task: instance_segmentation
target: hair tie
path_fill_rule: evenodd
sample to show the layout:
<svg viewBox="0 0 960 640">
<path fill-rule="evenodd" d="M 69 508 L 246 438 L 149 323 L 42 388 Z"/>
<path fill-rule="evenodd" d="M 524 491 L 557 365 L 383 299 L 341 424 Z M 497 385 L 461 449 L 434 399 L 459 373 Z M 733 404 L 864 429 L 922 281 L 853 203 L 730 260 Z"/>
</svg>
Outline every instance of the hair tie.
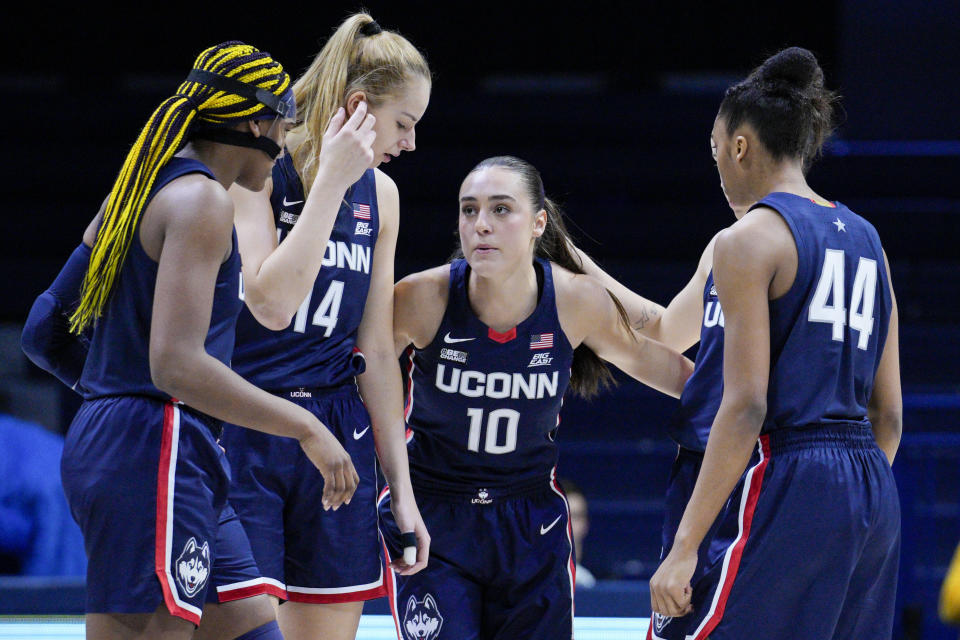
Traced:
<svg viewBox="0 0 960 640">
<path fill-rule="evenodd" d="M 363 36 L 367 37 L 371 36 L 376 35 L 382 32 L 381 26 L 374 20 L 370 22 L 365 24 L 359 29 L 359 33 Z"/>
<path fill-rule="evenodd" d="M 176 95 L 182 98 L 190 105 L 192 109 L 199 112 L 201 108 L 199 102 L 191 95 L 181 93 Z"/>
</svg>

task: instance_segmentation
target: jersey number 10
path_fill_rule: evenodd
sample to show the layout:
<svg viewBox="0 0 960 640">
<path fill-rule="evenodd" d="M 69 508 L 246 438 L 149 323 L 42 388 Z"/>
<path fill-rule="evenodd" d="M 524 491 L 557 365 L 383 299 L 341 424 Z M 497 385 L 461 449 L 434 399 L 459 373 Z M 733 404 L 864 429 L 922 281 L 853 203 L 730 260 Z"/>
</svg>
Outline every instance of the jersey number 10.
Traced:
<svg viewBox="0 0 960 640">
<path fill-rule="evenodd" d="M 520 413 L 512 409 L 501 408 L 489 412 L 487 419 L 486 434 L 484 445 L 484 452 L 491 454 L 499 454 L 510 453 L 516 449 L 517 439 L 517 433 Z M 467 449 L 479 453 L 483 416 L 483 408 L 471 408 L 467 410 L 470 420 L 470 425 Z M 506 421 L 505 440 L 503 444 L 498 443 L 501 419 Z"/>
<path fill-rule="evenodd" d="M 849 311 L 849 321 L 847 310 L 844 306 L 845 298 L 845 257 L 844 250 L 826 249 L 823 267 L 812 299 L 808 311 L 808 321 L 832 324 L 832 340 L 844 342 L 844 325 L 849 324 L 850 328 L 859 333 L 857 345 L 860 350 L 867 350 L 869 338 L 873 331 L 877 273 L 877 261 L 861 256 L 854 279 Z M 827 303 L 832 297 L 832 304 Z"/>
</svg>

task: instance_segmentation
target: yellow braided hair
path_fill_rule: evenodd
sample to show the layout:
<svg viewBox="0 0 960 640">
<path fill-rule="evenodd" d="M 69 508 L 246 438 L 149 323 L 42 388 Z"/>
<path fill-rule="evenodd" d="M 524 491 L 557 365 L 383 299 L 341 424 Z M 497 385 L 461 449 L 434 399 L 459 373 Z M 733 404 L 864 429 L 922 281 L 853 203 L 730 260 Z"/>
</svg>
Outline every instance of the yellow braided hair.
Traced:
<svg viewBox="0 0 960 640">
<path fill-rule="evenodd" d="M 196 82 L 187 81 L 180 85 L 175 95 L 167 99 L 153 112 L 127 156 L 111 190 L 83 284 L 79 306 L 70 318 L 72 332 L 79 333 L 101 316 L 131 244 L 134 232 L 158 173 L 185 142 L 185 134 L 195 120 L 215 125 L 239 122 L 269 113 L 271 109 L 252 98 L 242 97 Z M 194 62 L 193 69 L 214 73 L 281 96 L 290 88 L 291 80 L 281 65 L 268 54 L 242 42 L 231 41 L 208 48 Z"/>
</svg>

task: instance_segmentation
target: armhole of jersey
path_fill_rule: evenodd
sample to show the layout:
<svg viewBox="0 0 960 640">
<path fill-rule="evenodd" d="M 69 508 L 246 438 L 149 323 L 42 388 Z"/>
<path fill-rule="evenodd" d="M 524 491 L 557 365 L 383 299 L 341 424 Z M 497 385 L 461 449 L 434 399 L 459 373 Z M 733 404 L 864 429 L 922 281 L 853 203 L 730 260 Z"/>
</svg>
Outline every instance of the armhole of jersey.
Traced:
<svg viewBox="0 0 960 640">
<path fill-rule="evenodd" d="M 773 201 L 764 198 L 752 206 L 750 210 L 761 207 L 766 207 L 776 212 L 786 224 L 793 238 L 797 254 L 797 267 L 793 282 L 786 292 L 774 299 L 768 300 L 772 305 L 788 299 L 798 290 L 798 284 L 809 281 L 809 271 L 813 268 L 805 258 L 805 246 L 803 237 L 792 216 L 784 213 L 785 207 Z"/>
<path fill-rule="evenodd" d="M 437 340 L 438 336 L 442 333 L 443 327 L 448 325 L 448 315 L 451 310 L 451 304 L 456 288 L 455 283 L 454 264 L 452 261 L 449 267 L 447 287 L 448 287 L 448 296 L 441 318 L 440 322 L 431 340 L 420 349 L 414 345 L 415 351 L 425 351 L 431 348 Z"/>
</svg>

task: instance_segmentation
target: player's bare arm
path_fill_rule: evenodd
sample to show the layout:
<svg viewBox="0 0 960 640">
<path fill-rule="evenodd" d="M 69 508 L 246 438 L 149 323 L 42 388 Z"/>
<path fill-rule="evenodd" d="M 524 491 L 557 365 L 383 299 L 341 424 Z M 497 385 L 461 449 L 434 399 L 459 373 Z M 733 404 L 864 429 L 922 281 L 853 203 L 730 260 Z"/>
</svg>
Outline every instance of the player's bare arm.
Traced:
<svg viewBox="0 0 960 640">
<path fill-rule="evenodd" d="M 633 291 L 611 276 L 605 271 L 583 250 L 571 244 L 570 248 L 580 260 L 585 273 L 596 278 L 620 299 L 634 328 L 640 332 L 656 339 L 659 325 L 664 308 L 659 304 L 647 299 Z"/>
<path fill-rule="evenodd" d="M 427 566 L 430 538 L 416 504 L 409 475 L 404 423 L 401 374 L 394 348 L 393 310 L 394 306 L 394 258 L 399 222 L 399 195 L 394 181 L 377 169 L 376 174 L 378 207 L 380 214 L 380 230 L 373 257 L 371 283 L 358 332 L 357 346 L 365 355 L 366 371 L 357 377 L 360 394 L 370 415 L 376 452 L 391 492 L 391 507 L 400 532 L 415 532 L 417 540 L 416 562 L 408 564 L 399 559 L 393 563 L 395 570 L 402 575 L 413 574 Z"/>
<path fill-rule="evenodd" d="M 188 176 L 173 182 L 158 193 L 145 212 L 140 231 L 144 247 L 150 257 L 159 258 L 150 339 L 150 363 L 153 380 L 157 387 L 196 409 L 220 419 L 277 435 L 296 438 L 327 481 L 330 493 L 325 493 L 325 506 L 336 507 L 350 499 L 357 484 L 356 474 L 348 455 L 325 427 L 304 409 L 255 387 L 205 351 L 204 345 L 210 321 L 217 271 L 231 250 L 232 204 L 225 191 L 215 183 L 199 176 Z"/>
<path fill-rule="evenodd" d="M 673 397 L 679 397 L 686 381 L 693 372 L 693 363 L 668 347 L 636 332 L 622 322 L 612 298 L 599 280 L 588 275 L 574 274 L 554 265 L 559 317 L 565 333 L 573 346 L 584 343 L 601 358 L 613 364 L 629 375 L 655 389 Z"/>
<path fill-rule="evenodd" d="M 362 102 L 349 120 L 342 109 L 333 116 L 324 135 L 322 150 L 318 159 L 319 169 L 296 225 L 278 247 L 269 191 L 252 192 L 236 184 L 229 190 L 236 207 L 237 228 L 243 262 L 246 304 L 258 322 L 273 330 L 281 330 L 288 326 L 316 280 L 344 193 L 361 177 L 372 160 L 371 144 L 375 135 L 371 130 L 375 119 L 367 113 L 366 103 Z"/>
<path fill-rule="evenodd" d="M 637 294 L 605 272 L 583 250 L 575 249 L 582 261 L 585 272 L 599 279 L 605 287 L 615 294 L 624 306 L 632 325 L 640 334 L 658 341 L 682 353 L 699 341 L 700 321 L 703 311 L 703 289 L 712 266 L 713 247 L 716 239 L 715 235 L 703 252 L 694 275 L 665 308 Z"/>
<path fill-rule="evenodd" d="M 770 328 L 768 307 L 771 287 L 778 273 L 790 270 L 788 262 L 792 251 L 795 271 L 796 259 L 792 236 L 782 219 L 771 211 L 769 216 L 748 216 L 719 235 L 715 244 L 713 270 L 720 301 L 726 316 L 723 371 L 724 375 L 724 392 L 720 407 L 711 429 L 702 467 L 695 487 L 678 528 L 673 547 L 650 581 L 652 610 L 663 615 L 680 616 L 689 612 L 692 592 L 690 581 L 697 564 L 697 549 L 745 469 L 765 418 L 770 356 L 769 345 Z"/>
<path fill-rule="evenodd" d="M 434 338 L 440 326 L 446 308 L 449 292 L 450 265 L 442 265 L 425 271 L 411 274 L 395 284 L 394 315 L 394 329 L 395 351 L 398 358 L 410 344 L 418 348 L 426 347 Z"/>
<path fill-rule="evenodd" d="M 885 266 L 890 287 L 892 306 L 887 336 L 878 368 L 874 380 L 874 384 L 868 407 L 868 414 L 878 446 L 884 451 L 890 464 L 892 465 L 901 440 L 903 412 L 899 360 L 898 319 L 897 305 L 890 276 L 889 261 L 884 253 Z"/>
</svg>

